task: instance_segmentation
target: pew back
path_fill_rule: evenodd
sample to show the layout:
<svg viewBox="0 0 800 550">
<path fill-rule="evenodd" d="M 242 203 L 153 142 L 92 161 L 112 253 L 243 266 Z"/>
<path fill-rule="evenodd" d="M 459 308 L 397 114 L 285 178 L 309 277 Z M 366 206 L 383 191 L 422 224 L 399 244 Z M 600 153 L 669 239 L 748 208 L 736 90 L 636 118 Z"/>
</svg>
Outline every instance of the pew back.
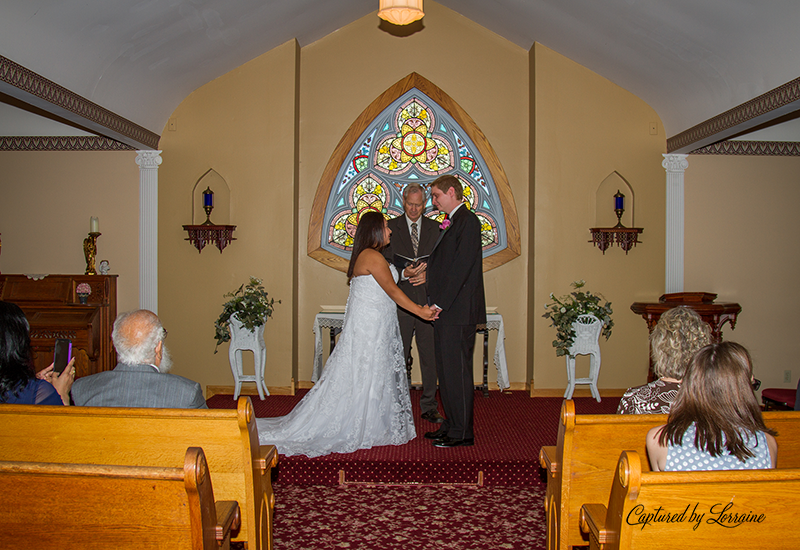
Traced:
<svg viewBox="0 0 800 550">
<path fill-rule="evenodd" d="M 185 453 L 183 467 L 177 468 L 21 462 L 0 461 L 0 484 L 3 488 L 3 496 L 0 500 L 0 549 L 16 550 L 20 548 L 55 549 L 122 549 L 161 548 L 207 550 L 230 547 L 230 531 L 222 535 L 219 546 L 216 537 L 217 513 L 213 491 L 202 449 L 190 447 Z M 236 503 L 229 503 L 231 515 L 237 513 Z"/>
<path fill-rule="evenodd" d="M 240 397 L 237 410 L 117 408 L 103 407 L 53 407 L 18 405 L 0 405 L 0 460 L 172 467 L 182 467 L 186 448 L 190 446 L 200 447 L 204 450 L 217 498 L 237 501 L 241 507 L 242 526 L 234 540 L 247 541 L 251 549 L 271 549 L 273 497 L 271 482 L 271 469 L 277 462 L 277 453 L 274 446 L 259 447 L 253 407 L 249 397 Z"/>
<path fill-rule="evenodd" d="M 620 456 L 607 505 L 587 504 L 582 509 L 581 526 L 590 536 L 590 548 L 607 550 L 668 547 L 704 550 L 711 548 L 761 548 L 768 546 L 779 548 L 800 548 L 800 532 L 797 528 L 793 504 L 800 493 L 800 469 L 740 470 L 697 472 L 647 472 L 642 470 L 646 458 L 633 451 L 624 451 Z"/>
<path fill-rule="evenodd" d="M 547 550 L 564 549 L 577 545 L 585 545 L 586 541 L 579 528 L 580 508 L 586 502 L 606 502 L 620 453 L 626 450 L 636 451 L 644 458 L 643 469 L 649 471 L 649 464 L 646 460 L 645 438 L 649 429 L 666 423 L 668 415 L 576 415 L 574 401 L 565 399 L 562 408 L 556 448 L 543 448 L 540 454 L 543 464 L 548 466 L 548 479 L 545 506 L 548 527 Z M 778 432 L 778 468 L 800 468 L 800 413 L 792 411 L 771 411 L 763 413 L 766 424 Z"/>
</svg>

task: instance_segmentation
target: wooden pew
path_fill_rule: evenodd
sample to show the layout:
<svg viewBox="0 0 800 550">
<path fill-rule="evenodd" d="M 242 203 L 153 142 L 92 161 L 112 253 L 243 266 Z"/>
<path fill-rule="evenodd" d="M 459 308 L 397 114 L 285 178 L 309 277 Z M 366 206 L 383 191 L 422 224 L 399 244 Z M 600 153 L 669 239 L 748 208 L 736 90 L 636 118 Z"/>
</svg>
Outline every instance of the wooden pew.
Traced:
<svg viewBox="0 0 800 550">
<path fill-rule="evenodd" d="M 620 452 L 627 450 L 635 451 L 646 458 L 645 438 L 649 429 L 666 423 L 668 415 L 576 415 L 573 400 L 565 400 L 562 406 L 557 445 L 542 448 L 539 455 L 540 463 L 547 473 L 547 487 L 545 501 L 548 550 L 564 549 L 588 544 L 579 528 L 580 508 L 586 502 L 606 502 Z M 766 424 L 778 432 L 777 440 L 779 445 L 778 468 L 800 468 L 800 412 L 775 411 L 763 413 Z M 645 461 L 643 468 L 649 472 L 649 464 Z"/>
<path fill-rule="evenodd" d="M 581 527 L 589 536 L 591 550 L 611 550 L 635 548 L 673 548 L 706 550 L 710 548 L 800 548 L 800 537 L 794 505 L 800 492 L 800 469 L 740 470 L 697 472 L 643 472 L 643 464 L 647 459 L 634 451 L 623 451 L 620 456 L 607 506 L 597 503 L 584 504 L 581 511 Z"/>
<path fill-rule="evenodd" d="M 242 527 L 232 540 L 247 541 L 250 550 L 270 550 L 272 546 L 272 519 L 274 500 L 271 482 L 271 468 L 277 465 L 278 455 L 274 446 L 259 446 L 253 407 L 249 397 L 239 397 L 237 410 L 162 409 L 86 407 L 56 407 L 21 405 L 0 405 L 0 460 L 172 467 L 182 467 L 184 451 L 190 446 L 203 447 L 217 499 L 238 501 L 241 511 Z"/>
<path fill-rule="evenodd" d="M 190 447 L 184 452 L 184 465 L 179 468 L 0 461 L 0 484 L 4 494 L 0 501 L 0 549 L 35 548 L 39 550 L 100 549 L 113 548 L 117 550 L 151 548 L 206 550 L 230 549 L 231 529 L 239 525 L 239 507 L 235 501 L 216 501 L 202 448 Z"/>
</svg>

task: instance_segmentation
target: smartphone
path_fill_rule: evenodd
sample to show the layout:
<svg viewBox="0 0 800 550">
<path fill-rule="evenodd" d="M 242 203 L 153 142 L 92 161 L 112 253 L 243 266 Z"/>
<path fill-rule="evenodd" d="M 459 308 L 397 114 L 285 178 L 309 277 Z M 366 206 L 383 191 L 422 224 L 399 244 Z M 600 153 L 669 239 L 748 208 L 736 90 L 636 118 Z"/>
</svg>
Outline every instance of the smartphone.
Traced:
<svg viewBox="0 0 800 550">
<path fill-rule="evenodd" d="M 72 343 L 70 339 L 59 338 L 55 340 L 54 359 L 54 372 L 58 374 L 62 373 L 72 357 Z"/>
</svg>

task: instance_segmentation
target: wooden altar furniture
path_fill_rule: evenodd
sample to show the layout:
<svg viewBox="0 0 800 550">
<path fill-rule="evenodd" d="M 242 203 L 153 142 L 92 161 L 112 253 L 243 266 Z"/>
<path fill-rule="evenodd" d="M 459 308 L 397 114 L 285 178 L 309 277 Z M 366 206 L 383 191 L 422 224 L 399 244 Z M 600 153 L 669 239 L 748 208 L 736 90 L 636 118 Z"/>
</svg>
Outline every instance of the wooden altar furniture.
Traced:
<svg viewBox="0 0 800 550">
<path fill-rule="evenodd" d="M 650 468 L 646 458 L 645 438 L 649 429 L 666 423 L 667 415 L 576 414 L 574 400 L 563 400 L 556 446 L 544 446 L 540 448 L 539 461 L 547 476 L 545 504 L 548 550 L 566 550 L 573 546 L 581 546 L 589 544 L 579 528 L 581 505 L 588 503 L 607 503 L 619 456 L 624 451 L 636 451 L 643 457 L 642 472 L 649 472 Z M 763 413 L 765 424 L 777 432 L 778 452 L 777 468 L 800 468 L 800 413 L 793 411 L 772 411 Z"/>
<path fill-rule="evenodd" d="M 710 325 L 713 342 L 717 343 L 723 341 L 722 328 L 725 323 L 730 323 L 731 329 L 735 328 L 736 318 L 742 307 L 737 303 L 731 303 L 723 302 L 715 303 L 716 294 L 703 292 L 683 292 L 662 295 L 657 303 L 636 302 L 631 305 L 631 310 L 635 313 L 642 316 L 647 324 L 649 332 L 653 330 L 662 314 L 670 309 L 680 306 L 691 307 L 704 321 Z M 648 383 L 655 379 L 651 356 L 648 374 Z"/>
<path fill-rule="evenodd" d="M 55 338 L 70 338 L 73 344 L 73 354 L 76 358 L 76 377 L 113 369 L 116 364 L 116 357 L 111 338 L 111 334 L 117 313 L 117 275 L 48 275 L 36 280 L 26 275 L 0 274 L 0 299 L 17 304 L 24 312 L 30 324 L 35 367 L 37 371 L 49 365 L 53 360 Z M 82 283 L 90 284 L 91 292 L 85 305 L 80 303 L 75 289 Z"/>
<path fill-rule="evenodd" d="M 186 447 L 201 447 L 205 455 L 216 499 L 237 501 L 241 512 L 241 529 L 233 535 L 232 540 L 246 542 L 248 550 L 272 550 L 272 522 L 275 500 L 271 482 L 272 470 L 279 463 L 276 446 L 259 444 L 255 415 L 250 397 L 239 397 L 236 410 L 211 409 L 184 409 L 18 405 L 0 404 L 0 461 L 9 461 L 108 464 L 168 468 L 183 467 Z"/>
<path fill-rule="evenodd" d="M 238 528 L 239 508 L 235 501 L 216 501 L 203 449 L 191 446 L 179 457 L 180 467 L 161 467 L 29 462 L 0 462 L 0 480 L 4 493 L 0 505 L 0 549 L 34 548 L 61 550 L 99 548 L 129 549 L 158 548 L 205 550 L 226 550 L 230 548 L 231 531 Z"/>
</svg>

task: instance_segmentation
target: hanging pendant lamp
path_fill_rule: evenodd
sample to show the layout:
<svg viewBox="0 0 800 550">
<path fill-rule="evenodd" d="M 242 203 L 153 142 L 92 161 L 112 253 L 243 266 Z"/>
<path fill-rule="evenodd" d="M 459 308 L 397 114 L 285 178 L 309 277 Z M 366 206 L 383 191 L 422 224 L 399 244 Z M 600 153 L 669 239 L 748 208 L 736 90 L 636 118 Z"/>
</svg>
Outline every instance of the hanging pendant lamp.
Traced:
<svg viewBox="0 0 800 550">
<path fill-rule="evenodd" d="M 378 16 L 383 19 L 395 25 L 406 25 L 418 20 L 424 16 L 423 7 L 423 0 L 380 0 Z"/>
</svg>

